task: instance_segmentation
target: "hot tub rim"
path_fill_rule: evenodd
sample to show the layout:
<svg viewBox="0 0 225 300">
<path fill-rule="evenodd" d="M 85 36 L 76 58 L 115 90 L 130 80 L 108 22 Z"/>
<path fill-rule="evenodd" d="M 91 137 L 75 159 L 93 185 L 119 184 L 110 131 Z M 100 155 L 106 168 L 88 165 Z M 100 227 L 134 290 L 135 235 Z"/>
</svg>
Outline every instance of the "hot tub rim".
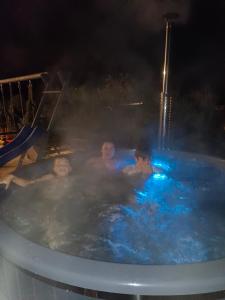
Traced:
<svg viewBox="0 0 225 300">
<path fill-rule="evenodd" d="M 51 280 L 73 286 L 111 293 L 115 293 L 133 295 L 185 295 L 206 293 L 210 293 L 224 290 L 225 282 L 225 259 L 202 263 L 178 265 L 142 265 L 120 264 L 86 259 L 51 250 L 27 240 L 15 232 L 0 220 L 0 254 L 7 260 L 21 268 L 30 272 Z"/>
</svg>

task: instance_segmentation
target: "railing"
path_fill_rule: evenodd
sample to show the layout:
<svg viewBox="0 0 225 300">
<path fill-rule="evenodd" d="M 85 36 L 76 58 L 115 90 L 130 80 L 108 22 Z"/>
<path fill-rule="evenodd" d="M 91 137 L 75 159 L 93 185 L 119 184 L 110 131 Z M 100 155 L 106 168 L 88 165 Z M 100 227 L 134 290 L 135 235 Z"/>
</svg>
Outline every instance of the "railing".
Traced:
<svg viewBox="0 0 225 300">
<path fill-rule="evenodd" d="M 38 73 L 22 76 L 14 77 L 0 80 L 0 84 L 5 84 L 9 83 L 25 81 L 29 80 L 33 80 L 42 78 L 48 75 L 48 73 L 46 72 L 40 72 L 42 73 Z"/>
</svg>

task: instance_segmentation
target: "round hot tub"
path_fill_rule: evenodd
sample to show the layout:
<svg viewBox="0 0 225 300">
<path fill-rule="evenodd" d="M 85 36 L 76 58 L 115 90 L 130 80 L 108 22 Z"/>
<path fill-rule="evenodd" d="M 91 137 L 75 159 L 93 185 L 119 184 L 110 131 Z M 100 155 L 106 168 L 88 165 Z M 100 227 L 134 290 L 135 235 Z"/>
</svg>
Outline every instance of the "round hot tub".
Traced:
<svg viewBox="0 0 225 300">
<path fill-rule="evenodd" d="M 65 181 L 63 180 L 57 184 L 43 183 L 23 188 L 11 187 L 11 191 L 7 192 L 2 191 L 1 200 L 0 247 L 0 291 L 7 300 L 22 299 L 88 299 L 92 297 L 104 299 L 221 299 L 225 298 L 225 220 L 225 161 L 207 156 L 176 152 L 162 152 L 153 154 L 153 164 L 157 171 L 147 179 L 126 177 L 120 174 L 101 174 L 83 171 L 74 157 L 74 174 Z M 132 162 L 132 152 L 122 152 L 119 156 L 121 167 Z M 42 167 L 36 166 L 28 170 L 29 176 L 39 174 Z"/>
</svg>

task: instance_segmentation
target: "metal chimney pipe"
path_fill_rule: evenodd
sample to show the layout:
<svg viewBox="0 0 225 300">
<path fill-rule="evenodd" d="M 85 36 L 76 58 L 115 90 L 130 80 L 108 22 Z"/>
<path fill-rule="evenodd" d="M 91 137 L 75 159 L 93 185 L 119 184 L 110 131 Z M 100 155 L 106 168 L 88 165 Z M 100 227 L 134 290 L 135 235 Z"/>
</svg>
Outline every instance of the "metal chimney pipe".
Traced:
<svg viewBox="0 0 225 300">
<path fill-rule="evenodd" d="M 168 91 L 169 69 L 170 49 L 171 32 L 172 26 L 172 20 L 178 17 L 178 15 L 174 13 L 171 13 L 164 16 L 166 21 L 165 42 L 164 57 L 163 72 L 162 89 L 160 97 L 160 113 L 159 124 L 158 141 L 158 145 L 159 149 L 165 149 L 166 145 L 167 128 L 168 116 L 168 104 L 169 100 Z"/>
</svg>

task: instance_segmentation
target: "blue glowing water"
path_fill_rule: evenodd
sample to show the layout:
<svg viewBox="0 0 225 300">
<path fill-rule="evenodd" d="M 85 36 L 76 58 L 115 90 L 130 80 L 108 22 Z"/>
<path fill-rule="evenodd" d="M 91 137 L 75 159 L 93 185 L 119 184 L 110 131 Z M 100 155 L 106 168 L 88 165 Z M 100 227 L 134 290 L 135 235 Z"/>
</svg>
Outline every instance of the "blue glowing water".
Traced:
<svg viewBox="0 0 225 300">
<path fill-rule="evenodd" d="M 225 211 L 225 204 L 220 205 L 221 211 L 219 215 L 212 212 L 210 207 L 207 207 L 207 202 L 213 200 L 208 198 L 206 193 L 213 194 L 216 188 L 219 192 L 218 195 L 222 201 L 225 200 L 225 195 L 223 186 L 224 178 L 219 171 L 204 165 L 203 169 L 193 168 L 192 182 L 187 171 L 188 179 L 182 180 L 169 176 L 173 174 L 173 169 L 168 161 L 158 161 L 153 161 L 153 165 L 161 169 L 161 173 L 155 173 L 147 179 L 141 187 L 134 189 L 134 193 L 136 205 L 124 205 L 120 207 L 120 212 L 105 221 L 109 228 L 109 233 L 105 242 L 107 243 L 114 261 L 124 263 L 153 264 L 179 264 L 200 262 L 220 258 L 225 256 L 225 223 L 221 216 Z M 217 174 L 217 178 L 211 178 L 211 182 L 209 182 L 210 176 L 201 171 L 206 169 L 213 174 Z M 185 178 L 185 172 L 182 177 Z"/>
<path fill-rule="evenodd" d="M 36 201 L 32 197 L 32 205 L 27 193 L 10 200 L 10 205 L 16 207 L 16 214 L 12 214 L 12 207 L 5 209 L 6 213 L 4 217 L 9 224 L 26 237 L 51 248 L 71 254 L 87 258 L 122 263 L 145 264 L 177 264 L 201 262 L 225 257 L 225 190 L 224 186 L 225 176 L 225 166 L 220 168 L 220 163 L 183 155 L 179 157 L 170 155 L 164 156 L 153 156 L 152 162 L 155 172 L 148 178 L 135 181 L 131 180 L 128 191 L 124 192 L 118 182 L 124 185 L 122 179 L 102 178 L 101 181 L 83 188 L 77 176 L 68 192 L 55 199 L 55 195 L 62 195 L 62 191 L 53 190 L 54 198 L 50 200 L 48 187 L 48 198 L 42 189 L 41 196 Z M 134 162 L 133 157 L 125 156 L 120 166 L 121 168 Z M 23 205 L 20 209 L 18 203 L 22 201 Z"/>
<path fill-rule="evenodd" d="M 156 173 L 146 180 L 141 188 L 135 190 L 136 206 L 122 206 L 119 217 L 110 224 L 109 245 L 112 250 L 114 259 L 118 262 L 153 264 L 178 263 L 201 261 L 206 259 L 206 254 L 201 243 L 190 232 L 190 227 L 188 223 L 188 218 L 191 214 L 193 209 L 193 194 L 190 187 L 172 179 L 163 173 Z"/>
</svg>

